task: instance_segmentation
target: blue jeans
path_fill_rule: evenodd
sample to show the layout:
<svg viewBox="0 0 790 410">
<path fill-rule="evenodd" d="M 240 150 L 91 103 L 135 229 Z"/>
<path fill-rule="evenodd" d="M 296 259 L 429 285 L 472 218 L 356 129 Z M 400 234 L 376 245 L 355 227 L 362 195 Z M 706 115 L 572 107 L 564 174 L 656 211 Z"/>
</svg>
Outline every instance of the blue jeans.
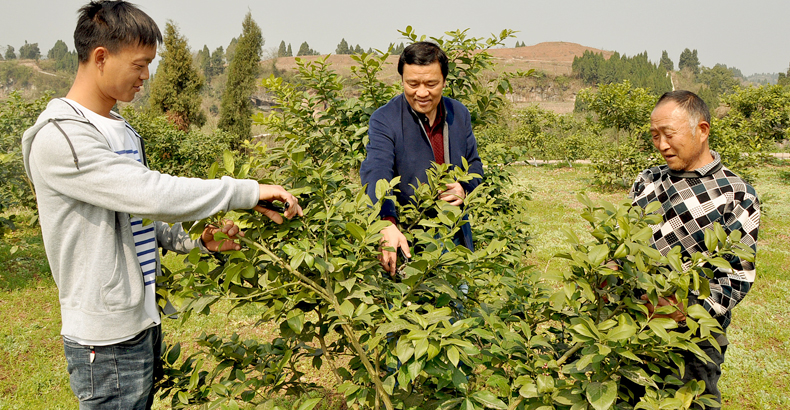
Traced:
<svg viewBox="0 0 790 410">
<path fill-rule="evenodd" d="M 64 337 L 64 350 L 68 365 L 71 389 L 79 400 L 81 410 L 89 409 L 134 410 L 151 408 L 155 392 L 153 387 L 155 379 L 161 375 L 161 325 L 143 331 L 130 340 L 109 346 L 84 346 Z"/>
</svg>

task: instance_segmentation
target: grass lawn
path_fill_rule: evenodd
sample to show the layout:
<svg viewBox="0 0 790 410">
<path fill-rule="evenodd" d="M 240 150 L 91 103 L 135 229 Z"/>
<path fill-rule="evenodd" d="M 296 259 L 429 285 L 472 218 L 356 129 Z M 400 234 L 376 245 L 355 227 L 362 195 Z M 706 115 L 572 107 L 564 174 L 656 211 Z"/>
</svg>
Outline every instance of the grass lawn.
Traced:
<svg viewBox="0 0 790 410">
<path fill-rule="evenodd" d="M 787 179 L 789 164 L 782 166 L 764 166 L 754 185 L 762 199 L 764 211 L 758 247 L 757 266 L 758 278 L 749 295 L 736 310 L 728 334 L 730 341 L 720 387 L 723 392 L 724 409 L 790 409 L 790 301 L 785 290 L 790 288 L 790 279 L 786 274 L 790 260 L 790 183 Z M 50 276 L 38 229 L 23 226 L 0 243 L 0 347 L 0 409 L 72 409 L 78 406 L 70 390 L 60 335 L 60 319 L 56 288 Z M 579 217 L 581 206 L 575 198 L 581 191 L 593 198 L 615 202 L 625 198 L 625 191 L 602 192 L 591 187 L 589 167 L 522 166 L 515 168 L 517 177 L 514 189 L 529 189 L 533 193 L 529 210 L 533 250 L 528 261 L 541 269 L 563 266 L 552 255 L 567 248 L 560 228 L 567 227 L 582 235 L 588 223 Z M 269 339 L 277 332 L 273 324 L 255 325 L 259 313 L 252 306 L 226 314 L 220 312 L 204 317 L 194 316 L 183 326 L 172 320 L 164 320 L 166 339 L 169 343 L 180 341 L 187 351 L 194 348 L 192 340 L 202 332 L 229 335 L 234 332 L 259 339 Z M 313 376 L 320 384 L 330 387 L 335 383 L 327 373 Z M 181 262 L 181 257 L 170 254 L 164 261 L 176 269 Z M 155 408 L 170 408 L 166 403 L 156 403 Z M 21 248 L 11 256 L 10 249 L 15 245 Z"/>
</svg>

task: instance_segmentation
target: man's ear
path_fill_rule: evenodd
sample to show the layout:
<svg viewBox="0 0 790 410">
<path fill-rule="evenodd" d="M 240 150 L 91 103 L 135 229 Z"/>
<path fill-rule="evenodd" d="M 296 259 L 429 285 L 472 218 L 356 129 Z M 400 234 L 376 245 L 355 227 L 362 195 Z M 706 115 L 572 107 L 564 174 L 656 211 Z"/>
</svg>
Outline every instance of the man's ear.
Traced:
<svg viewBox="0 0 790 410">
<path fill-rule="evenodd" d="M 105 63 L 109 55 L 109 51 L 104 47 L 100 46 L 95 48 L 91 53 L 93 62 L 100 71 L 102 71 Z"/>
<path fill-rule="evenodd" d="M 700 121 L 697 126 L 697 129 L 700 134 L 699 133 L 700 142 L 703 143 L 707 143 L 709 135 L 710 129 L 710 124 L 706 121 Z"/>
</svg>

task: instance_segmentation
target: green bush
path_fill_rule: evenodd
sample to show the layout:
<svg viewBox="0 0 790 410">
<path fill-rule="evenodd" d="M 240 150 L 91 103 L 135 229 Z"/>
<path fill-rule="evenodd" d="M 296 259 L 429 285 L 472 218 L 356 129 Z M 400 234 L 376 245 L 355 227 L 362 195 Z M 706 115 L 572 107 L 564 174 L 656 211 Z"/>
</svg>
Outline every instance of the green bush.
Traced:
<svg viewBox="0 0 790 410">
<path fill-rule="evenodd" d="M 754 167 L 767 159 L 767 153 L 774 143 L 788 138 L 790 130 L 790 111 L 787 106 L 790 102 L 790 91 L 780 86 L 761 86 L 744 88 L 736 87 L 732 93 L 723 95 L 720 101 L 730 109 L 721 119 L 714 119 L 711 128 L 710 142 L 711 148 L 720 154 L 725 165 L 746 179 L 752 181 L 755 176 Z"/>
<path fill-rule="evenodd" d="M 535 105 L 511 112 L 501 118 L 497 123 L 478 128 L 476 132 L 481 152 L 485 152 L 491 144 L 498 144 L 518 156 L 520 161 L 526 158 L 535 158 L 549 160 L 561 160 L 572 161 L 589 158 L 592 153 L 601 147 L 601 143 L 598 132 L 600 127 L 588 118 L 577 115 L 560 115 Z"/>
<path fill-rule="evenodd" d="M 613 144 L 602 145 L 595 150 L 591 158 L 594 165 L 596 184 L 603 186 L 618 186 L 628 187 L 642 170 L 657 164 L 657 155 L 649 140 L 649 118 L 657 98 L 644 88 L 634 87 L 626 80 L 620 83 L 601 85 L 595 93 L 592 89 L 581 90 L 577 98 L 587 110 L 594 113 L 600 130 L 609 129 L 613 130 Z M 607 134 L 600 132 L 600 137 Z"/>
<path fill-rule="evenodd" d="M 647 145 L 641 137 L 628 137 L 624 136 L 618 144 L 607 144 L 603 145 L 591 155 L 594 172 L 593 182 L 597 185 L 603 187 L 611 187 L 630 188 L 640 172 L 646 169 L 663 164 L 662 158 L 652 147 Z"/>
<path fill-rule="evenodd" d="M 205 178 L 210 164 L 222 158 L 224 151 L 229 150 L 236 136 L 218 129 L 211 133 L 207 133 L 193 128 L 186 132 L 179 129 L 169 121 L 166 116 L 153 114 L 128 107 L 120 111 L 123 116 L 141 136 L 145 141 L 146 155 L 150 168 L 164 173 L 177 176 Z"/>
<path fill-rule="evenodd" d="M 21 140 L 24 131 L 35 123 L 38 116 L 44 109 L 51 98 L 51 94 L 47 94 L 37 99 L 30 101 L 26 101 L 19 92 L 13 91 L 5 101 L 0 102 L 0 204 L 7 208 L 20 206 L 25 207 L 35 207 L 35 196 L 32 185 L 25 173 L 22 155 Z"/>
</svg>

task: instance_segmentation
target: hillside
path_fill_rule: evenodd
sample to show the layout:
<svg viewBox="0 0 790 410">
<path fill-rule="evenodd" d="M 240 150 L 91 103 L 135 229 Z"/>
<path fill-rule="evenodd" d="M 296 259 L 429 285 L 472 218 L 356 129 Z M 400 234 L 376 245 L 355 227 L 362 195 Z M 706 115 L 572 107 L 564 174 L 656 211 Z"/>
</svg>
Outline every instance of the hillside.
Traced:
<svg viewBox="0 0 790 410">
<path fill-rule="evenodd" d="M 609 58 L 614 52 L 607 51 L 568 42 L 545 42 L 530 46 L 514 48 L 496 48 L 489 51 L 494 57 L 499 70 L 509 71 L 535 69 L 553 75 L 570 75 L 571 67 L 574 57 L 581 56 L 588 50 L 597 53 L 603 53 L 604 57 Z M 357 63 L 348 55 L 330 55 L 328 61 L 338 73 L 345 76 L 350 75 L 349 67 Z M 386 60 L 391 64 L 385 68 L 383 73 L 386 78 L 397 79 L 397 66 L 398 56 L 391 56 Z M 295 57 L 281 57 L 276 60 L 276 65 L 279 70 L 296 70 Z M 313 61 L 327 56 L 322 54 L 321 56 L 307 56 L 297 57 L 305 61 Z M 262 62 L 262 66 L 271 66 L 271 60 Z"/>
<path fill-rule="evenodd" d="M 594 48 L 568 42 L 545 42 L 530 46 L 513 48 L 497 48 L 489 51 L 494 58 L 497 72 L 510 72 L 533 69 L 550 77 L 570 76 L 574 57 L 581 56 L 586 51 L 603 54 L 608 59 L 614 52 Z M 510 100 L 518 104 L 537 103 L 546 108 L 562 114 L 572 111 L 576 93 L 584 85 L 574 80 L 569 80 L 566 87 L 558 89 L 553 81 L 545 81 L 545 76 L 541 77 L 514 81 L 514 94 Z M 345 77 L 351 77 L 350 67 L 357 64 L 350 55 L 330 55 L 327 60 L 338 74 Z M 398 82 L 397 66 L 398 56 L 390 56 L 387 60 L 388 64 L 381 73 L 383 81 Z M 296 57 L 282 57 L 276 59 L 275 63 L 278 70 L 286 73 L 297 71 Z M 327 55 L 297 57 L 305 61 L 313 61 L 327 57 Z M 271 67 L 272 60 L 262 61 L 262 67 Z"/>
<path fill-rule="evenodd" d="M 545 42 L 534 45 L 523 47 L 494 49 L 490 51 L 503 71 L 509 71 L 533 69 L 553 75 L 570 75 L 574 57 L 581 57 L 585 51 L 591 51 L 595 53 L 602 53 L 607 60 L 614 52 L 594 48 L 568 42 Z"/>
</svg>

